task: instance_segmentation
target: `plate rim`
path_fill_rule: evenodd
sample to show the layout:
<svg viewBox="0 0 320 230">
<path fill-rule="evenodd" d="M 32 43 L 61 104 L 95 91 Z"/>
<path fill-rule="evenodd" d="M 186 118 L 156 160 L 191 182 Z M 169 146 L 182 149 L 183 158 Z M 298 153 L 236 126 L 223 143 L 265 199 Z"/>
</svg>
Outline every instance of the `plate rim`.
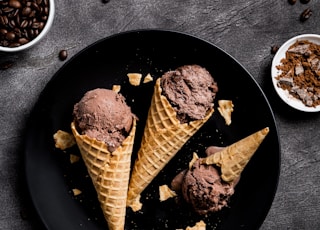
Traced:
<svg viewBox="0 0 320 230">
<path fill-rule="evenodd" d="M 270 210 L 277 192 L 281 170 L 281 151 L 280 138 L 278 134 L 278 127 L 273 110 L 264 92 L 261 87 L 256 80 L 251 74 L 240 62 L 227 52 L 211 42 L 186 32 L 181 32 L 176 30 L 164 29 L 135 29 L 121 32 L 107 36 L 96 41 L 82 49 L 78 52 L 72 57 L 68 60 L 56 71 L 43 88 L 36 101 L 27 119 L 27 123 L 25 133 L 28 134 L 32 128 L 30 124 L 34 122 L 32 118 L 36 113 L 40 103 L 41 98 L 43 98 L 43 95 L 47 90 L 55 79 L 59 77 L 59 73 L 63 71 L 73 60 L 82 55 L 82 54 L 96 45 L 116 37 L 132 33 L 156 32 L 165 33 L 171 33 L 189 37 L 193 39 L 199 40 L 206 43 L 222 52 L 243 69 L 253 82 L 259 90 L 267 105 L 270 112 L 271 117 L 274 123 L 276 138 L 278 143 L 277 147 L 278 151 L 278 161 L 277 176 L 275 180 L 275 184 L 272 195 L 269 199 L 270 199 L 268 206 L 262 215 L 260 220 L 257 220 L 259 223 L 258 229 L 263 223 Z M 25 159 L 24 163 L 25 173 L 25 179 L 26 177 L 28 191 L 33 205 L 41 222 L 49 229 L 49 227 L 40 212 L 39 206 L 37 204 L 35 197 L 31 192 L 30 183 L 28 182 L 30 179 L 28 175 L 27 168 L 27 151 L 25 147 L 27 146 L 28 139 L 29 138 L 25 137 L 24 148 L 24 155 Z"/>
</svg>

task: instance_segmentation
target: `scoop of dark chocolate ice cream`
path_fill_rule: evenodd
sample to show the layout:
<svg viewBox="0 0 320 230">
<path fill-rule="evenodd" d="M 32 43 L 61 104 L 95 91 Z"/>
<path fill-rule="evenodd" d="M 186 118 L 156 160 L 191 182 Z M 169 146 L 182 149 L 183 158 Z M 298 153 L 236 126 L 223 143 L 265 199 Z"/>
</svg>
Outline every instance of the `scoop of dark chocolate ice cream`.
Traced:
<svg viewBox="0 0 320 230">
<path fill-rule="evenodd" d="M 161 83 L 162 93 L 168 100 L 176 111 L 177 113 L 177 117 L 181 123 L 189 122 L 195 120 L 203 119 L 209 109 L 213 107 L 214 100 L 218 89 L 217 83 L 214 80 L 210 73 L 204 68 L 198 65 L 186 65 L 180 67 L 175 70 L 166 72 L 161 79 Z"/>
<path fill-rule="evenodd" d="M 175 176 L 171 183 L 171 188 L 178 193 L 182 195 L 186 202 L 190 204 L 198 214 L 203 215 L 211 212 L 215 212 L 220 210 L 224 207 L 228 206 L 230 198 L 234 193 L 234 189 L 238 182 L 240 178 L 231 183 L 227 183 L 221 179 L 221 174 L 220 170 L 218 166 L 212 165 L 201 164 L 202 158 L 195 158 L 191 168 L 184 170 Z M 222 150 L 223 147 L 214 146 L 210 146 L 205 151 L 207 156 L 214 154 Z"/>
<path fill-rule="evenodd" d="M 135 115 L 131 111 L 130 107 L 126 104 L 125 99 L 121 94 L 111 90 L 98 88 L 87 92 L 79 102 L 75 104 L 73 112 L 74 119 L 81 134 L 85 134 L 90 137 L 106 143 L 109 151 L 113 152 L 117 147 L 121 145 L 123 141 L 127 136 L 131 129 Z"/>
<path fill-rule="evenodd" d="M 234 192 L 234 187 L 230 184 L 222 181 L 218 171 L 214 166 L 210 165 L 206 165 L 200 164 L 200 160 L 197 160 L 193 165 L 191 169 L 187 171 L 184 177 L 181 189 L 184 199 L 193 206 L 194 210 L 201 215 L 206 214 L 210 212 L 215 212 L 220 210 L 224 207 L 228 205 L 228 201 Z"/>
</svg>

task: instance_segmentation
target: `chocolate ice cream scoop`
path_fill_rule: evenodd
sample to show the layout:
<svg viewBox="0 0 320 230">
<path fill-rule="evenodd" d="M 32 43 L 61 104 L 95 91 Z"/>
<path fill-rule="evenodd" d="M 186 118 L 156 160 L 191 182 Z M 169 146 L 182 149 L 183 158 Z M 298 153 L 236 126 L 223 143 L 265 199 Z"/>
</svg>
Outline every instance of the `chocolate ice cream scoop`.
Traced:
<svg viewBox="0 0 320 230">
<path fill-rule="evenodd" d="M 215 212 L 220 210 L 227 205 L 230 198 L 234 193 L 234 185 L 224 182 L 220 177 L 218 169 L 212 165 L 203 165 L 200 160 L 196 160 L 193 165 L 191 169 L 187 171 L 184 177 L 181 189 L 182 189 L 182 193 L 185 200 L 192 205 L 194 209 L 198 214 L 202 215 L 206 214 L 210 212 Z"/>
<path fill-rule="evenodd" d="M 198 214 L 203 215 L 212 212 L 218 211 L 227 206 L 231 196 L 234 194 L 234 188 L 238 181 L 231 183 L 224 182 L 221 178 L 220 172 L 218 167 L 214 165 L 209 165 L 201 164 L 202 158 L 198 158 L 195 154 L 191 164 L 189 170 L 185 170 L 180 173 L 175 177 L 171 183 L 171 188 L 175 191 L 181 193 L 186 202 L 190 204 Z M 223 149 L 222 147 L 210 146 L 206 152 L 207 155 L 211 155 Z"/>
<path fill-rule="evenodd" d="M 210 73 L 204 68 L 198 65 L 186 65 L 180 67 L 175 70 L 166 72 L 161 78 L 161 82 L 162 94 L 166 97 L 177 113 L 177 117 L 181 123 L 184 123 L 204 118 L 208 110 L 213 107 L 213 104 L 218 88 L 217 84 L 214 80 Z"/>
<path fill-rule="evenodd" d="M 119 147 L 130 131 L 132 126 L 134 115 L 131 111 L 130 107 L 126 104 L 125 99 L 120 93 L 107 89 L 98 88 L 87 92 L 79 102 L 74 105 L 73 115 L 80 133 L 104 142 L 106 143 L 110 152 L 112 152 L 118 147 Z"/>
</svg>

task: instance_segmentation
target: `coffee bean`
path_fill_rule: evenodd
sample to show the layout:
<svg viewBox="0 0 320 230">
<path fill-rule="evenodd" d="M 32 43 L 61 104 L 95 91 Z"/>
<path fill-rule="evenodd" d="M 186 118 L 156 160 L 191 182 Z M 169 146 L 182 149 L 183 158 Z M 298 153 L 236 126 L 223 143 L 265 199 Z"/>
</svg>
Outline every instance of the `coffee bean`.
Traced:
<svg viewBox="0 0 320 230">
<path fill-rule="evenodd" d="M 5 27 L 8 23 L 9 21 L 7 16 L 5 15 L 1 15 L 0 18 L 0 24 Z"/>
<path fill-rule="evenodd" d="M 275 45 L 271 47 L 271 52 L 272 54 L 276 54 L 277 50 L 278 52 L 279 46 Z"/>
<path fill-rule="evenodd" d="M 313 12 L 312 11 L 310 8 L 305 9 L 301 14 L 300 17 L 300 21 L 303 22 L 309 19 L 311 16 Z"/>
<path fill-rule="evenodd" d="M 21 30 L 18 28 L 14 28 L 14 30 L 13 31 L 18 38 L 21 38 L 22 34 Z"/>
<path fill-rule="evenodd" d="M 300 1 L 302 4 L 306 4 L 310 2 L 310 0 L 300 0 Z"/>
<path fill-rule="evenodd" d="M 48 16 L 49 12 L 49 7 L 44 7 L 43 12 L 45 16 Z"/>
<path fill-rule="evenodd" d="M 40 9 L 39 5 L 35 4 L 37 3 L 32 2 L 31 7 L 32 8 L 37 11 L 40 11 Z"/>
<path fill-rule="evenodd" d="M 16 0 L 9 0 L 9 6 L 10 6 L 14 8 L 21 8 L 22 5 L 21 5 L 20 1 Z"/>
<path fill-rule="evenodd" d="M 289 4 L 294 5 L 295 4 L 297 0 L 288 0 Z"/>
<path fill-rule="evenodd" d="M 39 30 L 37 29 L 32 30 L 34 31 L 34 35 L 35 37 L 38 36 L 39 32 Z"/>
<path fill-rule="evenodd" d="M 31 11 L 28 17 L 32 19 L 33 18 L 36 16 L 36 11 L 35 10 L 31 10 Z"/>
<path fill-rule="evenodd" d="M 10 31 L 11 32 L 6 33 L 6 34 L 5 38 L 10 41 L 13 41 L 15 38 L 15 33 Z"/>
<path fill-rule="evenodd" d="M 22 45 L 27 43 L 30 41 L 26 38 L 20 38 L 18 41 L 18 43 Z"/>
<path fill-rule="evenodd" d="M 29 22 L 29 21 L 25 19 L 25 20 L 22 21 L 20 25 L 20 28 L 26 28 L 28 26 Z"/>
<path fill-rule="evenodd" d="M 35 37 L 35 33 L 34 30 L 30 29 L 27 31 L 28 37 L 28 38 L 33 39 Z"/>
<path fill-rule="evenodd" d="M 13 48 L 14 47 L 19 47 L 21 44 L 17 42 L 12 42 L 14 43 L 10 43 L 9 47 Z"/>
<path fill-rule="evenodd" d="M 45 26 L 48 19 L 49 13 L 49 0 L 0 0 L 0 46 L 9 47 L 14 47 L 28 43 L 30 41 L 39 35 Z"/>
<path fill-rule="evenodd" d="M 5 29 L 0 29 L 0 33 L 1 35 L 5 35 L 8 31 Z"/>
<path fill-rule="evenodd" d="M 24 8 L 23 8 L 21 13 L 23 17 L 24 16 L 28 16 L 31 12 L 33 10 L 29 7 L 26 7 Z"/>
<path fill-rule="evenodd" d="M 62 61 L 66 60 L 68 55 L 67 50 L 61 50 L 59 53 L 59 59 Z"/>
<path fill-rule="evenodd" d="M 2 9 L 2 12 L 7 13 L 9 13 L 13 11 L 15 9 L 11 7 L 6 7 Z"/>
<path fill-rule="evenodd" d="M 14 62 L 12 61 L 6 61 L 1 63 L 0 64 L 0 70 L 5 70 L 13 66 Z"/>
<path fill-rule="evenodd" d="M 36 29 L 38 29 L 40 27 L 40 23 L 38 22 L 33 22 L 31 28 Z"/>
<path fill-rule="evenodd" d="M 16 26 L 16 24 L 14 20 L 10 20 L 9 23 L 9 25 L 13 30 Z"/>
<path fill-rule="evenodd" d="M 102 3 L 109 3 L 111 1 L 109 0 L 102 0 Z"/>
</svg>

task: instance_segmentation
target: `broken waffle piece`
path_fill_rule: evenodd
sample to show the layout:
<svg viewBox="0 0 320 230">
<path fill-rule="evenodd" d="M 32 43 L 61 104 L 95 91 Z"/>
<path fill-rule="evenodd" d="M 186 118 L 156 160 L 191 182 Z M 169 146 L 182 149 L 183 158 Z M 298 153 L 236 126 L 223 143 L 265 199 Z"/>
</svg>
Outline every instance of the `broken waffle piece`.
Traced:
<svg viewBox="0 0 320 230">
<path fill-rule="evenodd" d="M 119 93 L 121 89 L 121 85 L 113 85 L 112 88 L 112 90 L 118 93 Z"/>
<path fill-rule="evenodd" d="M 143 81 L 143 83 L 147 83 L 153 81 L 153 78 L 149 72 L 145 77 Z"/>
<path fill-rule="evenodd" d="M 67 132 L 60 130 L 58 130 L 53 136 L 55 143 L 55 147 L 60 149 L 63 150 L 64 150 L 71 147 L 76 144 L 75 139 L 73 135 Z"/>
<path fill-rule="evenodd" d="M 128 73 L 127 75 L 129 79 L 129 83 L 134 86 L 139 86 L 142 78 L 142 74 L 138 73 Z"/>
<path fill-rule="evenodd" d="M 230 125 L 232 121 L 231 116 L 231 115 L 234 110 L 233 108 L 234 106 L 231 100 L 218 100 L 218 103 L 219 107 L 217 108 L 222 117 L 225 119 L 226 125 Z"/>
<path fill-rule="evenodd" d="M 197 154 L 197 153 L 194 152 L 193 155 L 193 157 L 189 163 L 189 169 L 190 171 L 193 165 L 199 158 Z"/>
<path fill-rule="evenodd" d="M 206 225 L 204 221 L 202 220 L 198 222 L 194 225 L 196 226 L 190 227 L 189 226 L 185 229 L 188 230 L 206 230 Z"/>
<path fill-rule="evenodd" d="M 167 186 L 169 185 L 161 185 L 163 186 L 159 186 L 160 202 L 161 200 L 161 202 L 173 197 L 177 196 L 176 192 L 172 190 Z"/>
<path fill-rule="evenodd" d="M 82 192 L 82 191 L 76 188 L 74 188 L 73 190 L 72 188 L 73 195 L 76 196 L 80 195 Z"/>
<path fill-rule="evenodd" d="M 80 157 L 76 155 L 72 154 L 70 154 L 70 163 L 72 164 L 78 162 L 80 159 Z"/>
</svg>

